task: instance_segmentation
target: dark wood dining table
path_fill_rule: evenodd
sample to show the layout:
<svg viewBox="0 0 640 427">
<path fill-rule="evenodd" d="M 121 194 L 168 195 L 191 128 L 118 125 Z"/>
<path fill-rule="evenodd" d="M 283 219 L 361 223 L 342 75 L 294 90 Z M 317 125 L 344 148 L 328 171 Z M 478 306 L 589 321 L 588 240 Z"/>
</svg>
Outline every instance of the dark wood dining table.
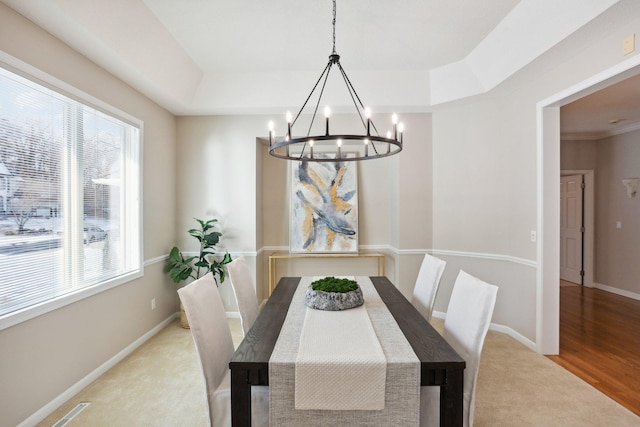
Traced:
<svg viewBox="0 0 640 427">
<path fill-rule="evenodd" d="M 463 426 L 463 385 L 465 362 L 434 328 L 424 318 L 386 277 L 370 277 L 377 291 L 396 321 L 420 361 L 421 369 L 420 386 L 440 386 L 440 427 Z M 287 314 L 294 293 L 301 277 L 282 277 L 251 328 L 247 333 L 233 355 L 229 365 L 231 372 L 232 427 L 249 427 L 251 423 L 251 385 L 269 385 L 269 360 Z"/>
</svg>

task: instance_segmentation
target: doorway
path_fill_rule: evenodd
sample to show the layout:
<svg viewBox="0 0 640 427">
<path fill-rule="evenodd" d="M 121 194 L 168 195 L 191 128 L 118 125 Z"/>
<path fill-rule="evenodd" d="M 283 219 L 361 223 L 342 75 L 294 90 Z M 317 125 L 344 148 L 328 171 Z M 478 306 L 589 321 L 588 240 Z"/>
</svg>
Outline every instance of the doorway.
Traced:
<svg viewBox="0 0 640 427">
<path fill-rule="evenodd" d="M 581 285 L 583 285 L 583 278 L 584 274 L 583 265 L 584 250 L 583 243 L 583 234 L 585 230 L 583 223 L 583 216 L 584 212 L 583 199 L 584 184 L 582 175 L 563 175 L 560 180 L 560 279 L 566 281 Z"/>
<path fill-rule="evenodd" d="M 560 175 L 560 275 L 561 280 L 588 287 L 594 286 L 594 265 L 595 207 L 595 186 L 593 170 L 561 170 Z"/>
<path fill-rule="evenodd" d="M 537 219 L 538 235 L 537 260 L 537 317 L 536 340 L 538 353 L 546 354 L 559 354 L 559 307 L 560 257 L 559 249 L 560 233 L 560 173 L 560 107 L 615 83 L 640 73 L 640 55 L 630 58 L 607 70 L 537 103 L 538 129 L 538 210 Z"/>
</svg>

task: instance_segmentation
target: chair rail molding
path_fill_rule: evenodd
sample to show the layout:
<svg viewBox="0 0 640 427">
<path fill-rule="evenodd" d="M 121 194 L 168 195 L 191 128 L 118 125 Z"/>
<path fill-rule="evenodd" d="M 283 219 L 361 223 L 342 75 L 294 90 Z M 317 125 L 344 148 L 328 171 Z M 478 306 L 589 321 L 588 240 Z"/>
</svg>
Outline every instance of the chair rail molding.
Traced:
<svg viewBox="0 0 640 427">
<path fill-rule="evenodd" d="M 424 249 L 420 248 L 414 249 L 401 249 L 388 245 L 360 245 L 359 249 L 370 251 L 375 251 L 386 252 L 396 256 L 409 255 L 423 255 L 427 253 L 431 255 L 436 255 L 475 258 L 498 261 L 506 261 L 522 265 L 533 268 L 537 268 L 537 261 L 508 255 L 476 252 L 435 249 Z M 257 256 L 264 252 L 277 251 L 287 251 L 289 246 L 264 246 L 257 251 Z"/>
<path fill-rule="evenodd" d="M 460 257 L 475 258 L 498 261 L 505 261 L 527 266 L 533 268 L 537 268 L 538 264 L 535 260 L 530 260 L 523 258 L 500 254 L 499 254 L 459 251 L 433 249 L 427 252 L 433 255 L 452 256 Z"/>
</svg>

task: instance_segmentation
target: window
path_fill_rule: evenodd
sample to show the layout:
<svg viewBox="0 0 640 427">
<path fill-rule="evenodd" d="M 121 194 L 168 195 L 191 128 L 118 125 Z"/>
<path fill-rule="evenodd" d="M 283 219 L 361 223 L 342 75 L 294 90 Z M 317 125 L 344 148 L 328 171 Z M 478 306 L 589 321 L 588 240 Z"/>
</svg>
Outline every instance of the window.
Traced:
<svg viewBox="0 0 640 427">
<path fill-rule="evenodd" d="M 93 107 L 75 99 L 89 96 L 80 95 L 74 99 L 0 67 L 0 329 L 141 275 L 140 200 L 140 125 L 122 113 L 111 113 L 112 108 L 103 106 L 97 108 L 98 101 L 92 100 Z"/>
</svg>

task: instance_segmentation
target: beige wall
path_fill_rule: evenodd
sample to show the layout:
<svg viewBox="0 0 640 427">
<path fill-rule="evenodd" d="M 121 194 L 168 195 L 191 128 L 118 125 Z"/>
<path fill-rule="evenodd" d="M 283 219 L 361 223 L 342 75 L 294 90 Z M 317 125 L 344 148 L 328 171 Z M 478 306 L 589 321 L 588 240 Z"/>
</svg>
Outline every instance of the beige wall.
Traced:
<svg viewBox="0 0 640 427">
<path fill-rule="evenodd" d="M 537 214 L 538 180 L 538 129 L 537 104 L 628 59 L 621 52 L 621 42 L 627 35 L 640 33 L 640 2 L 623 0 L 488 93 L 433 108 L 433 249 L 449 260 L 455 257 L 460 268 L 473 270 L 478 277 L 487 280 L 493 277 L 500 288 L 493 321 L 506 325 L 534 343 L 539 338 L 538 324 L 543 324 L 536 311 L 546 299 L 542 294 L 546 286 L 551 286 L 550 304 L 541 307 L 542 317 L 558 315 L 557 276 L 549 283 L 536 281 L 545 265 L 538 263 L 538 244 L 530 242 L 530 231 L 537 229 L 539 219 Z M 436 302 L 436 310 L 445 311 L 454 276 L 446 276 Z M 559 160 L 559 146 L 550 145 L 542 147 L 543 158 Z M 544 206 L 559 206 L 554 194 L 542 195 L 549 203 Z M 507 268 L 501 263 L 504 259 L 511 267 Z M 552 268 L 557 259 L 548 261 Z M 559 180 L 559 170 L 553 179 Z M 541 238 L 543 230 L 537 230 Z"/>
<path fill-rule="evenodd" d="M 536 264 L 537 245 L 528 240 L 537 223 L 537 103 L 625 60 L 621 53 L 621 41 L 630 34 L 640 34 L 640 1 L 622 0 L 612 8 L 487 94 L 434 107 L 432 114 L 413 115 L 408 118 L 404 152 L 390 159 L 362 163 L 360 170 L 361 244 L 388 253 L 387 271 L 406 296 L 412 288 L 421 252 L 430 249 L 449 262 L 435 308 L 444 312 L 455 276 L 460 268 L 500 286 L 494 319 L 534 342 L 536 338 L 536 311 L 541 289 L 535 281 L 541 265 Z M 287 165 L 264 154 L 265 149 L 256 143 L 256 136 L 266 136 L 267 116 L 186 117 L 175 120 L 169 113 L 0 4 L 0 49 L 144 121 L 144 259 L 163 256 L 174 243 L 191 245 L 187 231 L 196 215 L 219 217 L 224 238 L 221 248 L 255 257 L 257 277 L 266 282 L 265 258 L 271 247 L 287 247 Z M 175 289 L 161 272 L 161 263 L 146 267 L 145 277 L 64 308 L 0 332 L 0 415 L 8 425 L 18 424 L 176 310 Z M 151 313 L 148 300 L 155 295 L 159 308 Z"/>
<path fill-rule="evenodd" d="M 613 287 L 640 295 L 640 264 L 638 260 L 640 253 L 640 199 L 638 195 L 633 198 L 628 198 L 622 180 L 626 178 L 640 178 L 640 130 L 604 139 L 598 147 L 598 165 L 596 175 L 596 186 L 595 281 L 600 284 Z M 620 230 L 615 226 L 618 221 L 622 224 Z"/>
<path fill-rule="evenodd" d="M 176 312 L 177 306 L 175 287 L 162 272 L 163 263 L 152 263 L 144 268 L 144 277 L 0 331 L 0 426 L 15 426 L 35 413 L 161 322 Z M 166 111 L 8 8 L 0 3 L 0 51 L 19 59 L 139 119 L 144 122 L 143 160 L 143 219 L 144 259 L 149 260 L 166 255 L 173 242 L 175 231 L 175 187 L 176 183 L 175 158 L 175 119 Z M 157 308 L 152 312 L 150 302 L 152 298 L 156 298 Z"/>
<path fill-rule="evenodd" d="M 637 196 L 631 199 L 627 197 L 625 188 L 622 183 L 623 179 L 640 177 L 640 131 L 638 130 L 596 141 L 562 141 L 561 166 L 563 170 L 594 170 L 595 180 L 595 241 L 594 254 L 596 286 L 610 287 L 640 296 L 640 284 L 637 279 L 640 275 L 640 265 L 637 261 L 640 250 L 640 242 L 637 237 L 640 236 L 640 200 Z M 620 221 L 622 228 L 618 229 L 615 224 Z"/>
<path fill-rule="evenodd" d="M 561 140 L 561 152 L 560 156 L 561 162 L 561 170 L 595 170 L 597 166 L 598 156 L 598 141 L 594 140 L 573 141 Z"/>
<path fill-rule="evenodd" d="M 255 262 L 258 238 L 257 232 L 262 226 L 258 226 L 257 205 L 259 185 L 256 172 L 262 167 L 256 148 L 256 137 L 266 133 L 268 118 L 261 116 L 188 116 L 177 118 L 178 161 L 176 210 L 178 227 L 178 240 L 180 247 L 187 251 L 198 250 L 197 241 L 187 234 L 187 230 L 197 225 L 193 218 L 218 218 L 217 230 L 223 234 L 217 249 L 221 251 L 228 250 L 234 257 L 245 255 L 252 266 Z M 230 281 L 226 280 L 219 286 L 227 311 L 237 311 Z"/>
<path fill-rule="evenodd" d="M 274 116 L 256 115 L 252 116 L 211 116 L 178 118 L 178 139 L 180 155 L 178 159 L 178 228 L 186 230 L 193 216 L 214 214 L 220 220 L 223 243 L 219 248 L 229 250 L 234 256 L 242 255 L 255 258 L 255 272 L 258 299 L 268 296 L 268 255 L 275 250 L 288 250 L 289 193 L 290 163 L 270 156 L 266 145 L 256 139 L 266 137 L 267 122 Z M 387 256 L 387 271 L 405 294 L 411 293 L 417 272 L 416 262 L 412 257 L 406 261 L 406 281 L 398 267 L 402 250 L 425 250 L 430 247 L 431 231 L 431 141 L 430 118 L 429 114 L 403 114 L 402 119 L 406 125 L 404 150 L 399 156 L 358 163 L 359 217 L 359 244 L 361 249 L 386 252 Z M 351 261 L 337 265 L 332 261 L 315 261 L 311 267 L 299 262 L 281 262 L 278 276 L 289 275 L 313 274 L 312 267 L 339 273 L 353 267 L 352 274 L 368 274 L 376 270 L 373 263 Z M 350 126 L 360 126 L 355 115 L 333 115 L 331 126 L 347 132 Z M 235 305 L 229 283 L 225 282 L 221 287 L 227 310 L 234 311 Z M 391 218 L 400 218 L 401 225 L 395 225 Z M 184 244 L 193 244 L 185 233 Z"/>
</svg>

